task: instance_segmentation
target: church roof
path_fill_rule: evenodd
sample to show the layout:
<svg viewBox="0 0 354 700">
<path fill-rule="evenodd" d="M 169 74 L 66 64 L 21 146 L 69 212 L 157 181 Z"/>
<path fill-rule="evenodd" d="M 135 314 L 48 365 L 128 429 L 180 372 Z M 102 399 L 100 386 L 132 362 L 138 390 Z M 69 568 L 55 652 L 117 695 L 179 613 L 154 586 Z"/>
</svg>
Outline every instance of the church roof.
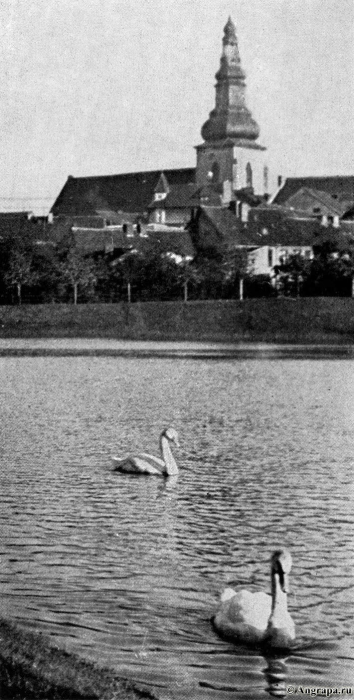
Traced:
<svg viewBox="0 0 354 700">
<path fill-rule="evenodd" d="M 149 209 L 190 208 L 196 205 L 194 198 L 197 191 L 197 186 L 193 183 L 188 183 L 184 184 L 179 184 L 171 187 L 167 195 L 164 199 L 152 201 L 149 206 Z"/>
<path fill-rule="evenodd" d="M 154 190 L 161 175 L 161 170 L 154 170 L 119 174 L 115 175 L 82 177 L 77 178 L 69 176 L 63 188 L 54 203 L 51 210 L 54 216 L 65 215 L 91 215 L 103 210 L 109 210 L 140 214 L 146 212 L 154 194 Z M 195 168 L 165 170 L 164 173 L 170 186 L 194 182 L 195 176 Z"/>
</svg>

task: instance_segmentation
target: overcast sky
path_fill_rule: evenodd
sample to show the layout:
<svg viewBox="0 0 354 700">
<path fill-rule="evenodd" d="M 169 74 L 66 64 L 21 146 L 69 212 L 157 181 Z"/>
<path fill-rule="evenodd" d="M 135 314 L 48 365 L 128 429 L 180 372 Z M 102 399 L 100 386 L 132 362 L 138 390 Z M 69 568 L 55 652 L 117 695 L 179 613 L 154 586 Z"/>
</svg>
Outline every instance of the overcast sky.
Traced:
<svg viewBox="0 0 354 700">
<path fill-rule="evenodd" d="M 215 73 L 219 66 L 224 26 L 230 14 L 236 24 L 242 64 L 247 76 L 247 103 L 260 127 L 259 143 L 268 147 L 269 167 L 284 176 L 354 174 L 354 0 L 1 0 L 0 163 L 1 196 L 56 196 L 70 174 L 76 176 L 108 174 L 133 171 L 195 166 L 194 146 L 201 142 L 200 129 L 215 104 Z"/>
</svg>

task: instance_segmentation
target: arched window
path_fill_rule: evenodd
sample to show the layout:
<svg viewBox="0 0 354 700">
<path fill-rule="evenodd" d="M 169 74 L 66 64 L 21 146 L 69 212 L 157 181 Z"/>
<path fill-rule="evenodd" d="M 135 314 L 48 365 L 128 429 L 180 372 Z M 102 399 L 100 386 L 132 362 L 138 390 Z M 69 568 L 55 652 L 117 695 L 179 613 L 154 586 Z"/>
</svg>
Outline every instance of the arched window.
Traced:
<svg viewBox="0 0 354 700">
<path fill-rule="evenodd" d="M 252 188 L 253 186 L 253 176 L 251 164 L 248 162 L 246 166 L 246 186 Z"/>
<path fill-rule="evenodd" d="M 269 193 L 269 171 L 268 166 L 264 166 L 263 175 L 264 193 L 267 194 Z"/>
</svg>

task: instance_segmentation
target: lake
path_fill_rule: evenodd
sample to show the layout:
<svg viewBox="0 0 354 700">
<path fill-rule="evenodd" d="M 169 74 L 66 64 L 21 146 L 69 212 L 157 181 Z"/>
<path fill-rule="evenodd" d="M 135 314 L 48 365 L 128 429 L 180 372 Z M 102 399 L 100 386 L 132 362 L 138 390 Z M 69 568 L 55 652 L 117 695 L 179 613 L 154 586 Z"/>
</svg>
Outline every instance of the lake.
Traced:
<svg viewBox="0 0 354 700">
<path fill-rule="evenodd" d="M 286 687 L 354 687 L 354 645 L 351 637 L 354 612 L 353 497 L 354 437 L 354 359 L 250 358 L 64 356 L 0 357 L 1 427 L 1 615 L 14 619 L 27 629 L 44 631 L 60 646 L 115 669 L 117 673 L 145 685 L 163 700 L 223 700 L 288 695 Z M 264 658 L 259 651 L 236 646 L 217 638 L 209 622 L 225 585 L 248 587 L 250 583 L 270 591 L 269 560 L 272 551 L 284 544 L 291 550 L 293 558 L 288 604 L 297 629 L 296 650 L 285 658 Z M 179 431 L 180 447 L 173 450 L 181 471 L 176 481 L 113 473 L 109 457 L 136 450 L 158 454 L 158 433 L 169 424 Z"/>
</svg>

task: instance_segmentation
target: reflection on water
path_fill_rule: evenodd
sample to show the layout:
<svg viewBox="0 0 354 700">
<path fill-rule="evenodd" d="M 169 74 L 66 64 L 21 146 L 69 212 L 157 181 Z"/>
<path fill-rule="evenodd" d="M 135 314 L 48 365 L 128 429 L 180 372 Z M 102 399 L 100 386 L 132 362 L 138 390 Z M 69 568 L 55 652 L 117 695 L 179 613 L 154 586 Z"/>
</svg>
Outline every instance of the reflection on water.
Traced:
<svg viewBox="0 0 354 700">
<path fill-rule="evenodd" d="M 352 681 L 354 652 L 350 638 L 353 613 L 353 509 L 350 501 L 354 456 L 354 410 L 353 361 L 259 360 L 217 361 L 176 359 L 78 358 L 0 358 L 1 380 L 1 573 L 2 599 L 0 612 L 52 635 L 60 644 L 116 669 L 122 674 L 150 686 L 163 700 L 250 698 L 285 695 L 287 685 L 346 686 Z M 269 592 L 269 555 L 280 544 L 289 547 L 293 556 L 289 607 L 297 629 L 297 648 L 288 658 L 264 658 L 259 652 L 236 647 L 216 637 L 209 623 L 224 585 L 247 587 L 252 582 Z M 179 431 L 181 448 L 174 451 L 181 471 L 176 481 L 120 474 L 111 470 L 110 455 L 137 450 L 155 453 L 161 428 L 171 424 Z"/>
</svg>

